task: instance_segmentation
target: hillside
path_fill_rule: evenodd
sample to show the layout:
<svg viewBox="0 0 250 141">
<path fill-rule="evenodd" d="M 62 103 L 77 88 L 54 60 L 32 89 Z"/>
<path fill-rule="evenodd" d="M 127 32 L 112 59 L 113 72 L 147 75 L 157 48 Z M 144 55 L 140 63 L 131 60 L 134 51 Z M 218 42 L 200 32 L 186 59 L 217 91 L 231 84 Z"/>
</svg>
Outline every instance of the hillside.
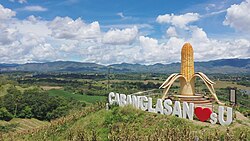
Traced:
<svg viewBox="0 0 250 141">
<path fill-rule="evenodd" d="M 250 73 L 250 59 L 223 59 L 221 60 L 217 60 L 205 62 L 195 62 L 195 68 L 196 72 L 199 71 L 201 71 L 205 73 L 211 73 L 209 74 L 216 73 L 221 73 L 225 74 L 230 73 Z M 121 63 L 123 64 L 118 64 L 110 65 L 111 68 L 120 69 L 120 71 L 135 72 L 142 72 L 161 73 L 170 73 L 179 72 L 180 68 L 180 63 L 162 64 L 158 63 L 153 65 L 149 65 L 133 64 Z"/>
<path fill-rule="evenodd" d="M 65 61 L 56 61 L 56 62 L 38 63 L 31 63 L 20 65 L 16 67 L 15 67 L 17 71 L 38 71 L 45 72 L 62 71 L 67 71 L 71 72 L 80 71 L 84 71 L 88 72 L 102 70 L 102 69 L 104 66 L 93 63 L 83 63 L 79 62 Z"/>
<path fill-rule="evenodd" d="M 124 63 L 118 64 L 114 64 L 107 66 L 102 65 L 93 63 L 87 63 L 67 61 L 55 61 L 57 62 L 38 63 L 16 64 L 0 64 L 0 71 L 22 71 L 45 72 L 86 72 L 103 73 L 107 73 L 109 68 L 111 72 L 118 73 L 129 73 L 133 72 L 142 73 L 168 73 L 179 72 L 180 68 L 180 63 L 162 64 L 159 63 L 151 65 L 133 64 Z M 221 73 L 225 74 L 236 73 L 250 73 L 250 59 L 224 59 L 220 60 L 216 60 L 205 62 L 195 62 L 195 71 L 201 71 L 205 73 Z"/>
<path fill-rule="evenodd" d="M 15 140 L 49 140 L 57 141 L 66 140 L 135 140 L 155 140 L 159 139 L 180 140 L 192 140 L 196 139 L 203 140 L 250 140 L 250 135 L 249 120 L 247 121 L 236 120 L 232 125 L 228 126 L 212 125 L 209 123 L 204 123 L 197 121 L 191 121 L 171 116 L 150 113 L 135 109 L 131 107 L 122 107 L 124 108 L 115 107 L 108 111 L 98 108 L 95 106 L 92 108 L 88 108 L 87 111 L 78 111 L 82 114 L 75 114 L 74 118 L 69 120 L 68 117 L 55 121 L 49 126 L 19 135 L 20 134 L 8 135 Z"/>
</svg>

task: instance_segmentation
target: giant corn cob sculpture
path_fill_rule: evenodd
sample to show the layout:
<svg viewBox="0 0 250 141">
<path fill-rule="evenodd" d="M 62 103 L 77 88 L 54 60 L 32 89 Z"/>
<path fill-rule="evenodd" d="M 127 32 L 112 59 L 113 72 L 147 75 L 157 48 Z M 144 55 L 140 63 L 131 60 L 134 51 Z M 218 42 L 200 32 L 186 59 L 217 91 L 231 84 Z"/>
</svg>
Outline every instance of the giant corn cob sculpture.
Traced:
<svg viewBox="0 0 250 141">
<path fill-rule="evenodd" d="M 198 77 L 202 79 L 213 96 L 218 104 L 223 104 L 218 99 L 213 86 L 215 83 L 209 79 L 206 75 L 201 72 L 199 72 L 195 73 L 194 68 L 194 56 L 193 49 L 190 43 L 185 43 L 182 48 L 181 53 L 181 73 L 175 73 L 169 76 L 165 82 L 160 86 L 160 88 L 164 88 L 164 91 L 162 99 L 165 99 L 170 88 L 174 82 L 175 80 L 179 79 L 180 81 L 180 94 L 184 96 L 194 96 L 195 94 L 195 87 L 194 83 L 195 81 L 195 77 Z"/>
</svg>

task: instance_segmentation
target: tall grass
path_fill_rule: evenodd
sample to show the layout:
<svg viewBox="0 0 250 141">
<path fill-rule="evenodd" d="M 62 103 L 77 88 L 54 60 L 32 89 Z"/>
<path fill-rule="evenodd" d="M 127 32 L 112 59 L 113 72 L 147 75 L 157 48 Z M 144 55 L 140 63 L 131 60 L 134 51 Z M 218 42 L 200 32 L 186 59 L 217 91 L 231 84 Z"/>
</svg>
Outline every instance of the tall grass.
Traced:
<svg viewBox="0 0 250 141">
<path fill-rule="evenodd" d="M 10 132 L 6 134 L 0 132 L 0 141 L 6 141 L 27 140 L 51 140 L 51 135 L 53 140 L 53 136 L 56 133 L 67 129 L 67 126 L 73 123 L 79 119 L 88 115 L 89 114 L 97 111 L 104 108 L 105 107 L 105 103 L 98 102 L 92 105 L 93 106 L 86 107 L 81 110 L 74 112 L 74 114 L 71 114 L 64 117 L 59 118 L 50 122 L 50 124 L 41 127 L 23 131 Z"/>
<path fill-rule="evenodd" d="M 145 112 L 140 110 L 135 109 L 132 107 L 114 107 L 108 111 L 104 110 L 105 104 L 103 103 L 98 103 L 83 110 L 69 116 L 52 121 L 49 125 L 35 130 L 18 133 L 12 133 L 5 135 L 0 135 L 0 140 L 11 140 L 15 141 L 17 140 L 56 141 L 60 141 L 64 140 L 71 141 L 101 141 L 105 140 L 118 141 L 199 141 L 215 141 L 219 140 L 230 141 L 238 141 L 236 140 L 245 141 L 250 140 L 250 127 L 244 125 L 236 126 L 234 125 L 225 127 L 218 125 L 212 126 L 196 125 L 197 122 L 193 122 L 188 120 L 175 117 Z"/>
</svg>

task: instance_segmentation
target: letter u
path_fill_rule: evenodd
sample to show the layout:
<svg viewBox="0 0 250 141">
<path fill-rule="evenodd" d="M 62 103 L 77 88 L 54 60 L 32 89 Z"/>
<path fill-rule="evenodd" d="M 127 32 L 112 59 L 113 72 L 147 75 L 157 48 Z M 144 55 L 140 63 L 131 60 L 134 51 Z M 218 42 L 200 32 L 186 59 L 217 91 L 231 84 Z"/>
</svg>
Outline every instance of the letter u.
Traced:
<svg viewBox="0 0 250 141">
<path fill-rule="evenodd" d="M 228 107 L 227 108 L 227 119 L 225 122 L 224 117 L 224 107 L 223 106 L 219 106 L 219 111 L 218 109 L 219 114 L 218 112 L 219 116 L 219 121 L 221 125 L 227 125 L 231 124 L 232 120 L 232 116 L 233 112 L 232 113 L 232 108 Z"/>
</svg>

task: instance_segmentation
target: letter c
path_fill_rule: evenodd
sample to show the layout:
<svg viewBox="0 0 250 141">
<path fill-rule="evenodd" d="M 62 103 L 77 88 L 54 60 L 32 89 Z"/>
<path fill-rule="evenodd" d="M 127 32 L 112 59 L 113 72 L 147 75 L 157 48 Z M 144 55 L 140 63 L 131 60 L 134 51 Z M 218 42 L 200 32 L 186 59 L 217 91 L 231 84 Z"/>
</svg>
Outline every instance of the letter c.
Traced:
<svg viewBox="0 0 250 141">
<path fill-rule="evenodd" d="M 115 97 L 115 93 L 114 92 L 110 92 L 109 95 L 109 96 L 108 100 L 110 105 L 111 105 L 116 101 L 111 98 L 114 97 Z"/>
</svg>

